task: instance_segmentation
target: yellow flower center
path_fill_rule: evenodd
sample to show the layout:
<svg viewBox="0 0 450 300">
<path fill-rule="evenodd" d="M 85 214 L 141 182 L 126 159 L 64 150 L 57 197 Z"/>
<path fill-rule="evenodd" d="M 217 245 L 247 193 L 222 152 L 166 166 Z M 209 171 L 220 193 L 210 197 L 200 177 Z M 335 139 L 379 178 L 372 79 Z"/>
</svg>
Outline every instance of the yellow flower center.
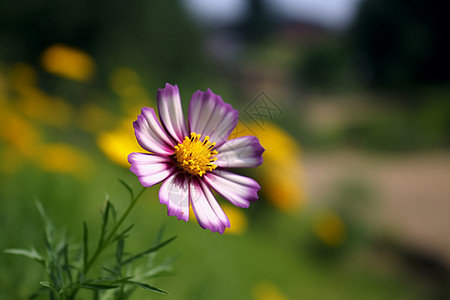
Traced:
<svg viewBox="0 0 450 300">
<path fill-rule="evenodd" d="M 200 141 L 201 135 L 193 132 L 190 138 L 186 136 L 183 142 L 175 146 L 175 151 L 173 156 L 176 161 L 179 168 L 192 175 L 199 175 L 200 177 L 208 171 L 213 171 L 217 166 L 212 163 L 218 159 L 214 156 L 218 154 L 218 150 L 213 150 L 215 143 L 211 143 L 209 140 L 209 136 L 205 136 L 203 141 Z"/>
</svg>

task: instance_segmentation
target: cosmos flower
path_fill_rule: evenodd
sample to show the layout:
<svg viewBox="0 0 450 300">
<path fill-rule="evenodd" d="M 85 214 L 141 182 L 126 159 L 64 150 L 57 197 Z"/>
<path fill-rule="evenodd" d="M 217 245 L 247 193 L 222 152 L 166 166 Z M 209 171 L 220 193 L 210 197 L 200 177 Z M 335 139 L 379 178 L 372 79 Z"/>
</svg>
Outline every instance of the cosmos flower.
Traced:
<svg viewBox="0 0 450 300">
<path fill-rule="evenodd" d="M 180 220 L 188 221 L 190 204 L 200 227 L 223 233 L 226 227 L 230 227 L 229 220 L 212 193 L 212 189 L 236 206 L 245 208 L 258 199 L 259 184 L 253 179 L 232 173 L 228 169 L 254 167 L 261 164 L 264 150 L 255 136 L 247 136 L 226 140 L 238 122 L 238 112 L 209 89 L 205 92 L 199 91 L 193 94 L 189 107 L 187 126 L 184 119 L 178 87 L 166 84 L 165 89 L 158 89 L 157 100 L 160 123 L 153 108 L 144 107 L 134 124 L 135 132 L 138 143 L 150 153 L 131 153 L 128 157 L 132 172 L 136 174 L 142 186 L 149 187 L 163 181 L 159 193 L 160 202 L 168 206 L 168 215 L 175 216 Z"/>
</svg>

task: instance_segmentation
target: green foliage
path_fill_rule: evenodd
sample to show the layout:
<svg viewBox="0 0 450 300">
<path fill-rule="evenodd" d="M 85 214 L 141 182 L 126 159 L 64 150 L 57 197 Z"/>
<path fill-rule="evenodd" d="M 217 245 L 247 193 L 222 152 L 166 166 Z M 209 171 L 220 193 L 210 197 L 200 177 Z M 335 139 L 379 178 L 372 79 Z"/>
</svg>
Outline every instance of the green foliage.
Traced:
<svg viewBox="0 0 450 300">
<path fill-rule="evenodd" d="M 294 70 L 300 83 L 310 90 L 337 91 L 353 90 L 357 87 L 352 68 L 352 62 L 345 44 L 339 39 L 331 39 L 320 43 L 304 47 L 298 58 L 298 62 L 294 64 L 295 68 Z"/>
<path fill-rule="evenodd" d="M 176 238 L 163 239 L 164 228 L 161 229 L 149 248 L 135 254 L 128 253 L 125 249 L 125 241 L 132 228 L 133 224 L 121 229 L 122 224 L 137 201 L 144 192 L 145 188 L 135 197 L 133 191 L 124 181 L 119 180 L 130 194 L 131 201 L 125 212 L 117 220 L 117 211 L 107 195 L 105 207 L 102 213 L 100 232 L 95 250 L 91 253 L 89 228 L 87 223 L 83 221 L 83 232 L 81 242 L 71 242 L 68 238 L 65 230 L 59 232 L 45 211 L 41 203 L 37 201 L 36 204 L 44 224 L 44 238 L 45 250 L 39 252 L 35 248 L 25 249 L 5 249 L 6 253 L 24 256 L 36 261 L 44 267 L 47 279 L 39 282 L 43 287 L 29 297 L 33 299 L 47 293 L 50 299 L 76 299 L 80 289 L 91 290 L 95 299 L 128 299 L 136 288 L 141 288 L 155 293 L 168 294 L 164 290 L 146 283 L 151 278 L 170 273 L 172 269 L 171 264 L 176 256 L 169 257 L 161 263 L 155 260 L 158 251 Z M 107 247 L 116 244 L 115 256 L 111 257 L 101 255 Z M 89 272 L 94 264 L 101 266 L 98 274 L 94 276 Z M 147 262 L 141 262 L 145 257 Z"/>
<path fill-rule="evenodd" d="M 369 73 L 368 83 L 373 86 L 385 89 L 400 90 L 406 88 L 414 91 L 425 84 L 437 84 L 448 83 L 450 79 L 448 69 L 450 65 L 448 54 L 450 49 L 446 37 L 448 21 L 447 12 L 447 5 L 446 1 L 433 0 L 429 1 L 417 0 L 400 0 L 396 1 L 382 0 L 367 0 L 362 2 L 351 30 L 349 41 L 353 48 L 353 52 L 364 60 L 361 67 L 365 68 L 365 73 Z"/>
<path fill-rule="evenodd" d="M 82 49 L 91 55 L 95 61 L 97 68 L 95 85 L 99 85 L 105 88 L 111 71 L 118 67 L 125 66 L 137 71 L 144 77 L 149 84 L 153 84 L 163 78 L 170 82 L 179 82 L 182 78 L 193 79 L 193 77 L 206 78 L 204 59 L 201 46 L 202 38 L 199 31 L 186 13 L 179 0 L 157 1 L 133 0 L 127 2 L 125 8 L 120 2 L 108 1 L 68 0 L 62 4 L 57 0 L 46 0 L 27 5 L 25 0 L 17 5 L 8 1 L 0 1 L 0 18 L 2 22 L 0 30 L 0 57 L 3 62 L 15 62 L 20 61 L 37 62 L 42 51 L 54 43 L 61 43 Z M 55 84 L 54 78 L 48 76 L 42 83 L 45 89 L 51 92 L 56 90 L 62 92 L 59 83 Z M 67 98 L 80 102 L 71 92 L 67 91 Z M 76 94 L 80 92 L 79 87 L 71 90 Z M 71 85 L 65 85 L 66 90 Z"/>
</svg>

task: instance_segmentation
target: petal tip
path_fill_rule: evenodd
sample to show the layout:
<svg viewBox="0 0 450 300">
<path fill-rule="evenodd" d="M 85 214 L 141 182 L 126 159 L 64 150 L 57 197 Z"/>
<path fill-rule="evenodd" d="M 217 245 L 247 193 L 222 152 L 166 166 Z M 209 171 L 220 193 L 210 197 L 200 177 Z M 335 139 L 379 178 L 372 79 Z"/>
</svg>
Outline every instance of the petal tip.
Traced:
<svg viewBox="0 0 450 300">
<path fill-rule="evenodd" d="M 176 94 L 180 93 L 179 92 L 178 86 L 176 84 L 174 85 L 169 84 L 171 83 L 166 83 L 164 88 L 158 89 L 157 94 L 157 99 L 161 99 L 159 98 L 164 94 L 169 94 L 168 96 Z"/>
<path fill-rule="evenodd" d="M 142 106 L 141 112 L 142 114 L 148 112 L 154 112 L 154 109 L 149 107 L 145 107 L 147 106 L 143 107 Z"/>
<path fill-rule="evenodd" d="M 174 216 L 178 219 L 176 220 L 188 222 L 189 218 L 189 216 L 188 215 L 183 213 L 184 212 L 172 211 L 173 212 L 168 211 L 168 215 L 170 216 Z"/>
<path fill-rule="evenodd" d="M 135 152 L 133 152 L 129 154 L 128 153 L 127 160 L 131 165 L 132 161 L 131 160 L 135 157 L 137 153 Z"/>
</svg>

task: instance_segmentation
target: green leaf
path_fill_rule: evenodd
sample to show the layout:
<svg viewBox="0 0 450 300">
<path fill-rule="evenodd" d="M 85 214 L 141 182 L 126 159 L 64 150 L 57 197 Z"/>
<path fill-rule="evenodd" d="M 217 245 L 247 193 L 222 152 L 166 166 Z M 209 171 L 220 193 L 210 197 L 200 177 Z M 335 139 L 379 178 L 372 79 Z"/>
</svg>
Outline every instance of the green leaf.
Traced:
<svg viewBox="0 0 450 300">
<path fill-rule="evenodd" d="M 118 288 L 120 286 L 116 285 L 106 284 L 88 283 L 82 283 L 80 286 L 87 289 L 98 290 L 102 290 Z"/>
<path fill-rule="evenodd" d="M 46 239 L 48 240 L 49 244 L 53 244 L 54 240 L 54 226 L 52 222 L 46 213 L 46 212 L 41 202 L 37 200 L 36 199 L 35 203 L 37 207 L 43 221 L 44 222 L 45 232 Z"/>
<path fill-rule="evenodd" d="M 165 230 L 165 225 L 162 225 L 159 230 L 157 235 L 152 245 L 152 246 L 156 246 L 157 245 L 161 242 L 163 235 L 163 234 Z"/>
<path fill-rule="evenodd" d="M 172 272 L 172 267 L 170 266 L 158 266 L 149 270 L 142 275 L 142 278 L 148 279 L 161 277 L 166 276 L 170 276 L 175 274 L 176 273 Z"/>
<path fill-rule="evenodd" d="M 133 284 L 137 286 L 145 289 L 150 291 L 162 294 L 168 294 L 168 292 L 158 288 L 151 286 L 147 284 L 134 281 L 128 281 L 127 283 Z"/>
<path fill-rule="evenodd" d="M 116 241 L 120 239 L 124 239 L 126 238 L 128 233 L 134 226 L 134 224 L 131 224 L 130 226 L 125 229 L 121 232 L 116 235 L 112 242 Z"/>
<path fill-rule="evenodd" d="M 93 300 L 100 300 L 100 294 L 98 290 L 95 290 L 93 293 Z"/>
<path fill-rule="evenodd" d="M 45 262 L 45 260 L 33 247 L 29 250 L 25 249 L 5 249 L 4 252 L 10 254 L 19 255 L 27 257 L 36 261 L 42 264 L 46 263 Z"/>
<path fill-rule="evenodd" d="M 116 284 L 124 284 L 128 282 L 132 277 L 133 279 L 133 276 L 126 276 L 128 277 L 121 278 L 117 280 L 112 281 L 111 283 Z"/>
<path fill-rule="evenodd" d="M 40 284 L 48 288 L 51 288 L 53 290 L 57 293 L 61 292 L 50 282 L 46 281 L 40 281 Z"/>
<path fill-rule="evenodd" d="M 120 181 L 120 182 L 127 190 L 129 192 L 131 201 L 135 200 L 134 199 L 134 193 L 132 189 L 126 182 L 119 178 L 118 180 Z"/>
<path fill-rule="evenodd" d="M 83 268 L 86 268 L 88 260 L 88 229 L 87 224 L 84 220 L 83 222 L 83 237 L 82 246 L 83 264 Z"/>
<path fill-rule="evenodd" d="M 123 253 L 124 243 L 124 239 L 119 239 L 117 243 L 116 252 L 116 259 L 118 266 L 121 266 L 122 259 Z"/>
<path fill-rule="evenodd" d="M 106 203 L 106 206 L 102 216 L 102 225 L 100 237 L 99 242 L 100 245 L 102 243 L 106 232 L 106 230 L 108 223 L 109 217 L 109 213 L 111 209 L 111 204 L 108 200 Z"/>
<path fill-rule="evenodd" d="M 153 242 L 151 246 L 155 246 L 161 243 L 165 229 L 165 224 L 162 224 L 160 228 L 156 237 Z M 156 252 L 155 252 L 148 255 L 147 264 L 149 267 L 154 265 L 153 264 L 154 260 L 157 254 Z"/>
<path fill-rule="evenodd" d="M 43 294 L 48 292 L 48 288 L 44 286 L 41 287 L 35 292 L 29 296 L 28 300 L 32 300 L 38 298 Z"/>
<path fill-rule="evenodd" d="M 105 202 L 110 202 L 110 197 L 108 193 L 109 192 L 105 192 Z"/>
<path fill-rule="evenodd" d="M 139 258 L 140 258 L 143 256 L 156 251 L 173 241 L 176 237 L 175 235 L 174 237 L 170 238 L 163 242 L 155 246 L 151 247 L 151 248 L 133 256 L 124 261 L 123 264 L 124 265 L 128 264 Z"/>
<path fill-rule="evenodd" d="M 172 271 L 172 264 L 174 260 L 178 258 L 181 254 L 176 254 L 165 259 L 163 263 L 155 267 L 148 270 L 144 273 L 144 278 L 148 279 L 173 274 L 171 271 Z"/>
<path fill-rule="evenodd" d="M 120 274 L 117 270 L 109 269 L 111 268 L 102 267 L 102 269 L 112 274 L 112 275 L 119 276 L 120 276 Z"/>
<path fill-rule="evenodd" d="M 110 201 L 110 208 L 113 225 L 114 224 L 117 222 L 117 212 L 113 204 Z"/>
<path fill-rule="evenodd" d="M 68 247 L 68 246 L 67 244 L 64 248 L 63 255 L 64 262 L 63 269 L 65 272 L 68 278 L 70 283 L 71 283 L 72 285 L 73 281 L 72 275 L 69 262 Z"/>
<path fill-rule="evenodd" d="M 67 245 L 67 231 L 64 227 L 61 233 L 56 241 L 56 252 L 59 254 L 57 255 L 62 255 L 62 253 Z"/>
<path fill-rule="evenodd" d="M 46 248 L 47 254 L 49 258 L 50 261 L 53 262 L 55 261 L 55 255 L 52 247 L 49 240 L 48 241 L 47 236 L 45 236 L 44 239 L 44 244 Z"/>
</svg>

